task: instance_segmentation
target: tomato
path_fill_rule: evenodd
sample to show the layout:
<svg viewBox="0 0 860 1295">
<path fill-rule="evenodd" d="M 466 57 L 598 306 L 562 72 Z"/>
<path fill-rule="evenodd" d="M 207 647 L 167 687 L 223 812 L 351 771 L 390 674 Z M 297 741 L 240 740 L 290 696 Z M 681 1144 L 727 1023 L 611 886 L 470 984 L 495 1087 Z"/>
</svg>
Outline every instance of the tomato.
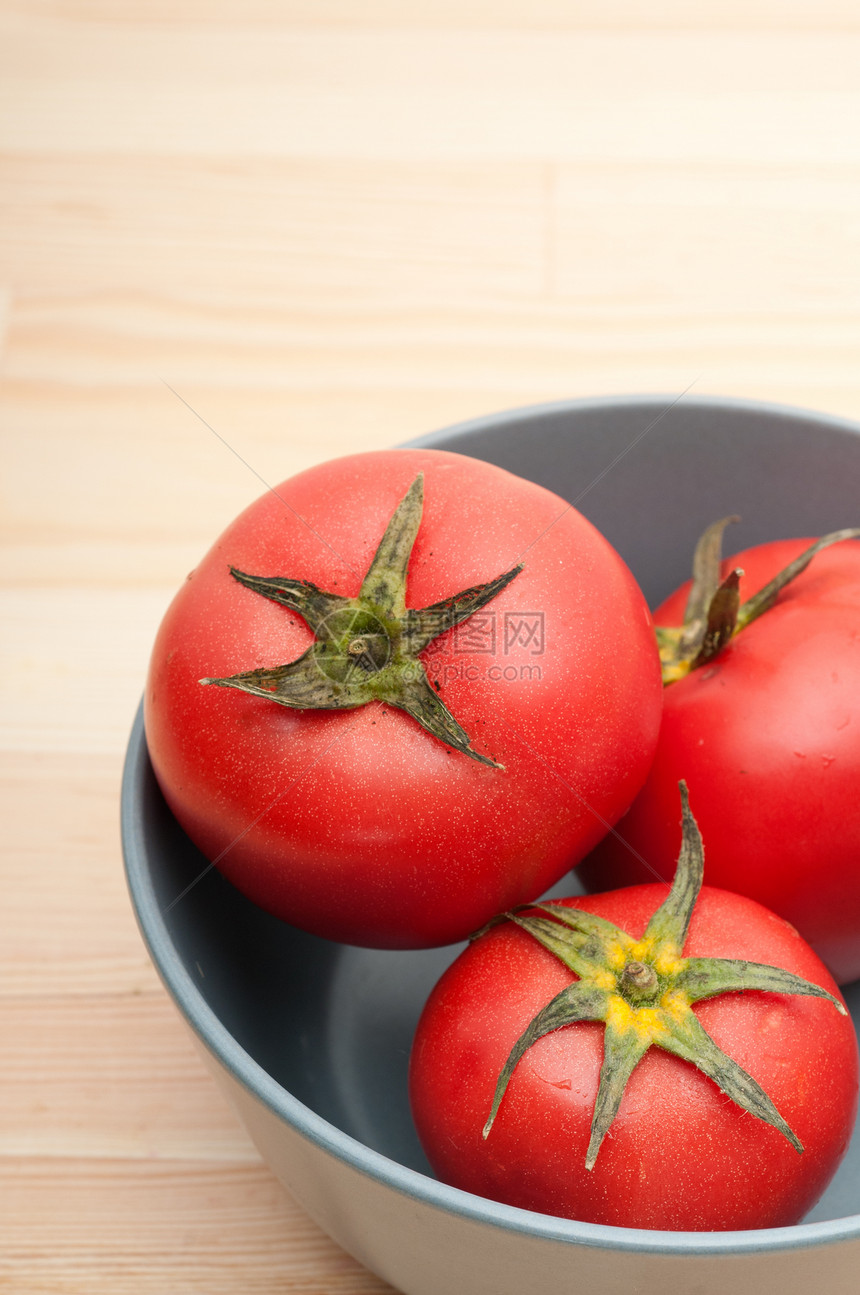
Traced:
<svg viewBox="0 0 860 1295">
<path fill-rule="evenodd" d="M 154 769 L 168 803 L 188 835 L 240 890 L 277 916 L 330 939 L 377 947 L 427 947 L 461 939 L 503 908 L 536 897 L 585 854 L 634 798 L 654 754 L 662 697 L 653 625 L 638 586 L 615 551 L 579 513 L 554 494 L 488 463 L 443 451 L 415 449 L 353 455 L 314 467 L 262 496 L 229 527 L 185 583 L 169 609 L 157 636 L 145 696 L 145 728 Z M 302 673 L 298 703 L 277 693 Z M 414 629 L 425 612 L 440 618 L 430 635 Z M 478 608 L 455 625 L 449 617 L 454 606 Z M 289 604 L 300 598 L 318 632 Z M 378 565 L 400 571 L 399 592 Z M 385 692 L 393 670 L 400 694 Z M 423 472 L 423 515 L 415 492 Z M 405 508 L 415 531 L 405 542 Z M 316 698 L 320 682 L 331 694 Z"/>
<path fill-rule="evenodd" d="M 665 688 L 663 720 L 656 758 L 642 791 L 615 830 L 583 865 L 579 873 L 590 890 L 652 880 L 661 860 L 672 856 L 679 839 L 675 791 L 679 777 L 687 780 L 706 844 L 706 882 L 748 895 L 787 918 L 812 945 L 841 984 L 860 977 L 860 555 L 860 542 L 851 539 L 821 550 L 762 616 L 740 631 L 713 660 Z M 738 553 L 723 568 L 742 568 L 741 598 L 757 590 L 812 542 L 800 539 L 769 543 Z M 657 625 L 680 625 L 689 587 L 684 585 L 654 613 Z"/>
<path fill-rule="evenodd" d="M 836 996 L 839 991 L 819 959 L 788 923 L 747 898 L 704 886 L 683 941 L 647 939 L 665 915 L 667 887 L 655 883 L 547 904 L 533 931 L 508 920 L 474 940 L 444 974 L 431 994 L 418 1024 L 410 1065 L 410 1096 L 418 1133 L 437 1176 L 455 1187 L 519 1207 L 600 1224 L 670 1230 L 712 1231 L 781 1226 L 796 1223 L 822 1194 L 847 1147 L 856 1113 L 858 1075 L 856 1042 L 852 1022 L 835 1001 L 794 990 L 725 992 L 702 985 L 695 994 L 680 992 L 700 975 L 706 958 L 729 989 L 787 971 Z M 551 945 L 557 938 L 559 912 L 582 927 L 573 931 L 584 977 L 577 981 Z M 593 985 L 605 991 L 605 1005 L 565 1024 L 558 1005 L 577 994 L 587 1003 Z M 687 1014 L 686 1034 L 702 1047 L 703 1063 L 684 1059 L 685 1042 L 668 1052 L 667 1036 Z M 631 1000 L 622 986 L 633 970 L 661 983 L 648 1001 Z M 605 939 L 605 962 L 588 978 L 591 943 Z M 748 1089 L 767 1100 L 753 1114 L 737 1103 Z M 620 941 L 586 915 L 596 915 L 621 929 Z M 728 1076 L 715 1082 L 715 1055 Z M 612 1064 L 615 1078 L 600 1075 Z"/>
</svg>

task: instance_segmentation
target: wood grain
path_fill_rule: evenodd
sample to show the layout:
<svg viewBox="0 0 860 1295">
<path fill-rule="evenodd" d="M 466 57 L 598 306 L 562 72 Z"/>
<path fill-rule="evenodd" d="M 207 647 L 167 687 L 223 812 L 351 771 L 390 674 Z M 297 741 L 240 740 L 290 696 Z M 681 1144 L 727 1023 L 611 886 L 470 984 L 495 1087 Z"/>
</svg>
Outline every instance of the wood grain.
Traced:
<svg viewBox="0 0 860 1295">
<path fill-rule="evenodd" d="M 0 423 L 4 464 L 0 489 L 0 800 L 0 1290 L 20 1295 L 382 1293 L 387 1287 L 338 1250 L 280 1190 L 211 1082 L 147 958 L 124 891 L 116 814 L 121 762 L 155 629 L 172 592 L 229 519 L 269 484 L 336 453 L 387 446 L 461 419 L 522 403 L 610 392 L 718 393 L 781 401 L 860 418 L 860 12 L 845 0 L 652 0 L 412 0 L 0 0 Z"/>
</svg>

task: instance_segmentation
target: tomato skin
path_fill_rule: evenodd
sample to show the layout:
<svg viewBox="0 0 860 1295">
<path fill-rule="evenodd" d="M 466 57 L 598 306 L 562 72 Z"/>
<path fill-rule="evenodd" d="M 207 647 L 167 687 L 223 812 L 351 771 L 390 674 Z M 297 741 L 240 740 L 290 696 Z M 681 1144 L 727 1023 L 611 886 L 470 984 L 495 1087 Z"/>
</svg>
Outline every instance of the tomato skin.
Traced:
<svg viewBox="0 0 860 1295">
<path fill-rule="evenodd" d="M 486 463 L 440 450 L 396 450 L 350 456 L 314 467 L 264 495 L 232 524 L 179 591 L 158 632 L 145 697 L 145 727 L 153 765 L 167 802 L 190 837 L 244 893 L 277 916 L 327 938 L 376 947 L 422 947 L 460 940 L 505 907 L 536 897 L 588 851 L 634 797 L 653 758 L 662 700 L 652 622 L 640 590 L 620 558 L 590 523 L 551 492 Z M 200 687 L 199 679 L 281 664 L 302 655 L 314 637 L 301 617 L 243 587 L 229 575 L 229 565 L 251 573 L 309 580 L 328 591 L 354 597 L 394 509 L 419 471 L 425 474 L 424 514 L 408 570 L 407 606 L 420 608 L 499 575 L 522 558 L 525 568 L 487 607 L 497 626 L 495 655 L 455 628 L 422 653 L 431 680 L 476 747 L 506 766 L 495 770 L 450 750 L 404 713 L 378 702 L 350 711 L 295 711 L 231 689 Z M 543 615 L 544 647 L 503 641 L 504 617 L 524 613 Z"/>
<path fill-rule="evenodd" d="M 860 978 L 860 556 L 860 542 L 848 540 L 818 553 L 808 568 L 782 592 L 775 606 L 738 634 L 710 665 L 700 668 L 665 689 L 663 721 L 655 761 L 640 795 L 615 829 L 579 869 L 586 888 L 598 890 L 642 882 L 660 873 L 660 860 L 675 858 L 681 838 L 676 789 L 683 776 L 705 841 L 705 883 L 749 895 L 788 919 L 813 946 L 841 984 Z M 742 567 L 741 598 L 750 596 L 813 541 L 791 540 L 762 545 L 731 558 L 725 568 Z M 656 624 L 681 624 L 688 587 L 682 587 L 655 612 Z"/>
<path fill-rule="evenodd" d="M 669 1230 L 714 1231 L 791 1225 L 803 1217 L 826 1188 L 850 1140 L 857 1105 L 858 1061 L 853 1024 L 824 999 L 753 992 L 730 994 L 699 1003 L 693 1009 L 716 1043 L 759 1081 L 804 1144 L 801 1156 L 775 1128 L 742 1111 L 694 1066 L 652 1046 L 631 1075 L 619 1111 L 590 1172 L 584 1166 L 603 1050 L 601 1022 L 568 1025 L 536 1041 L 518 1062 L 487 1140 L 481 1139 L 497 1077 L 514 1043 L 538 1011 L 573 978 L 562 963 L 523 931 L 506 922 L 471 944 L 443 975 L 428 1000 L 417 1029 L 410 1065 L 410 1097 L 418 1133 L 435 1172 L 446 1183 L 511 1205 L 593 1223 Z M 782 966 L 839 995 L 826 969 L 792 927 L 751 900 L 705 886 L 692 918 L 684 955 L 740 958 Z M 563 902 L 605 917 L 638 938 L 668 888 L 655 883 Z"/>
</svg>

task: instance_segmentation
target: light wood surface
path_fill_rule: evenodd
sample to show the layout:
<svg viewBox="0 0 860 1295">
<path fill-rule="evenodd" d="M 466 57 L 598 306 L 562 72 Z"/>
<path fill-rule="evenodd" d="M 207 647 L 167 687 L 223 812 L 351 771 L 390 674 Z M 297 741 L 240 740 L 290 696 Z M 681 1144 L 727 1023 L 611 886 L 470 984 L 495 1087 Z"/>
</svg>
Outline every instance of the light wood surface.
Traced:
<svg viewBox="0 0 860 1295">
<path fill-rule="evenodd" d="M 2 363 L 2 850 L 0 854 L 0 1290 L 18 1295 L 265 1295 L 286 1292 L 377 1295 L 387 1289 L 322 1235 L 275 1183 L 210 1080 L 142 949 L 123 884 L 116 808 L 121 762 L 156 625 L 173 590 L 227 521 L 268 483 L 338 452 L 385 446 L 470 416 L 532 401 L 610 392 L 721 393 L 801 404 L 860 419 L 860 13 L 848 0 L 419 0 L 0 0 L 0 359 Z"/>
</svg>

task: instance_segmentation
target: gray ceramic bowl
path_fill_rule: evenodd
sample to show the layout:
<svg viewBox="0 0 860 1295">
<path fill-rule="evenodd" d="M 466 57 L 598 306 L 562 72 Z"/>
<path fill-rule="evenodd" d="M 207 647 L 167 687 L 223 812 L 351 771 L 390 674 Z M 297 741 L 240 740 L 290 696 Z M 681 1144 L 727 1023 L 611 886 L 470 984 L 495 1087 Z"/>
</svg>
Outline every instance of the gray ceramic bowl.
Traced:
<svg viewBox="0 0 860 1295">
<path fill-rule="evenodd" d="M 407 1062 L 412 1033 L 426 995 L 456 948 L 410 954 L 359 950 L 310 937 L 270 918 L 236 893 L 189 843 L 165 807 L 152 774 L 139 715 L 128 751 L 122 803 L 124 848 L 132 900 L 153 960 L 263 1156 L 287 1188 L 340 1245 L 406 1295 L 515 1295 L 539 1289 L 562 1293 L 598 1290 L 604 1295 L 746 1295 L 791 1295 L 816 1287 L 831 1295 L 857 1295 L 860 1266 L 860 1136 L 823 1201 L 803 1224 L 791 1228 L 729 1233 L 672 1233 L 587 1225 L 510 1208 L 442 1185 L 433 1178 L 412 1130 L 406 1095 Z M 487 459 L 546 485 L 581 507 L 625 557 L 653 604 L 686 576 L 694 542 L 705 522 L 738 511 L 737 548 L 778 536 L 817 534 L 859 522 L 860 428 L 831 418 L 784 408 L 715 399 L 649 397 L 576 401 L 494 415 L 427 437 L 421 442 Z M 860 983 L 847 995 L 860 1019 Z"/>
</svg>

